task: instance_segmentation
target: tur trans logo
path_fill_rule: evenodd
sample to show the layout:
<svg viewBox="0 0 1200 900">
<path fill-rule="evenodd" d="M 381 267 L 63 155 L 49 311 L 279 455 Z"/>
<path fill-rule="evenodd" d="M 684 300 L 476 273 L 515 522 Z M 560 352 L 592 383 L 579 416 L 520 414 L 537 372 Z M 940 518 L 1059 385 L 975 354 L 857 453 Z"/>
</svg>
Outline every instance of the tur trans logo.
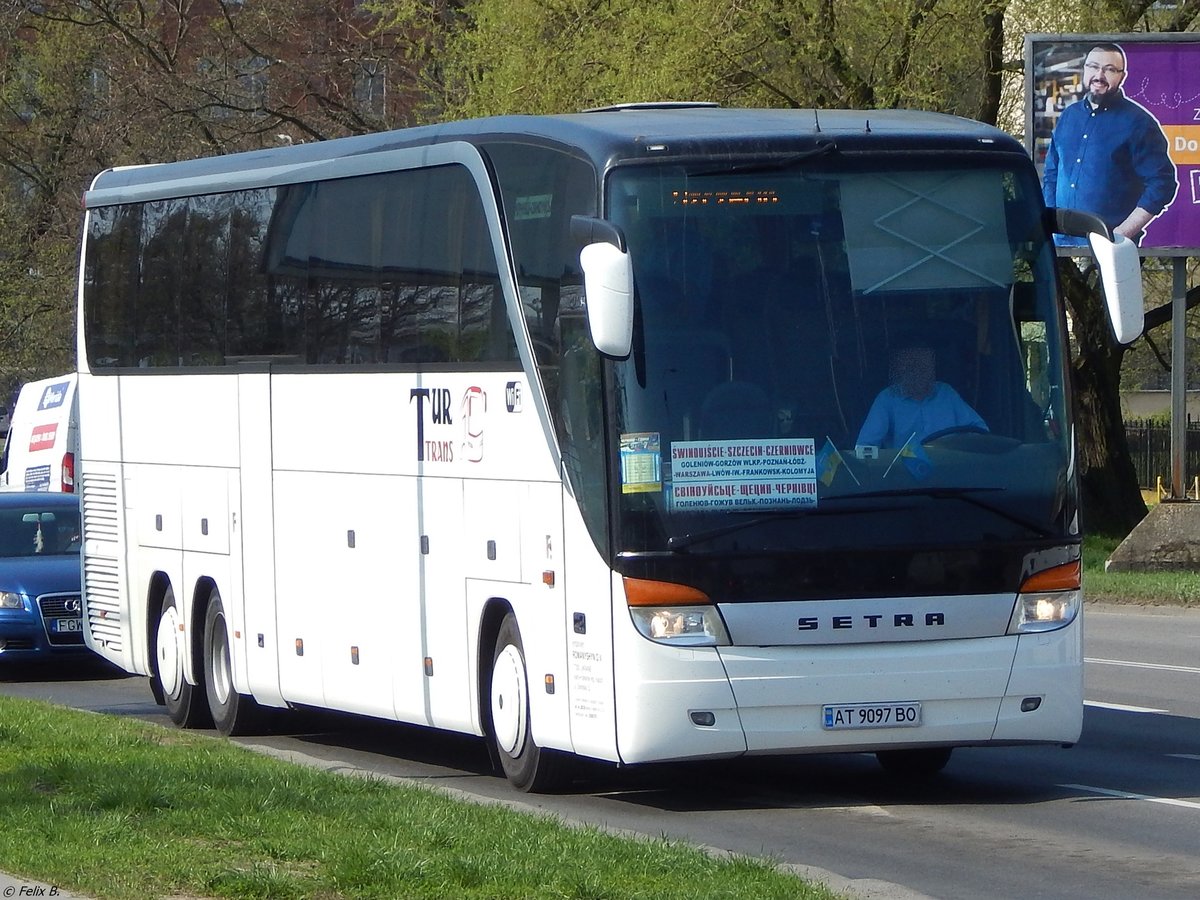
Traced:
<svg viewBox="0 0 1200 900">
<path fill-rule="evenodd" d="M 484 450 L 484 427 L 487 410 L 487 394 L 480 386 L 469 386 L 456 404 L 452 390 L 445 388 L 414 388 L 410 390 L 410 405 L 415 406 L 417 443 L 416 456 L 418 462 L 451 463 L 457 460 L 482 462 Z M 427 424 L 431 427 L 427 435 Z"/>
</svg>

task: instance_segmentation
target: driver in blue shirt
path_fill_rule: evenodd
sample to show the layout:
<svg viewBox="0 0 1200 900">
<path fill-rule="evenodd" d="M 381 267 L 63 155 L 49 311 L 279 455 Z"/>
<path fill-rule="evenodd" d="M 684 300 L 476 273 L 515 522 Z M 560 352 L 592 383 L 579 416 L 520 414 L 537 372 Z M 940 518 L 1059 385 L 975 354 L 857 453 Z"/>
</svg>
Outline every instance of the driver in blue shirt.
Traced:
<svg viewBox="0 0 1200 900">
<path fill-rule="evenodd" d="M 918 442 L 949 427 L 987 432 L 987 426 L 978 413 L 950 386 L 935 379 L 935 356 L 932 348 L 918 345 L 902 348 L 892 355 L 890 370 L 891 384 L 877 395 L 860 430 L 856 444 L 893 448 L 901 447 L 915 435 Z"/>
<path fill-rule="evenodd" d="M 1125 54 L 1117 44 L 1100 44 L 1088 51 L 1082 72 L 1087 95 L 1064 109 L 1055 128 L 1045 162 L 1042 191 L 1047 205 L 1088 211 L 1099 215 L 1113 231 L 1139 243 L 1148 224 L 1173 201 L 1178 187 L 1176 169 L 1169 156 L 1167 140 L 1158 123 L 1146 109 L 1123 94 L 1122 85 L 1127 76 Z M 1056 244 L 1083 245 L 1088 242 L 1083 238 L 1055 235 Z"/>
</svg>

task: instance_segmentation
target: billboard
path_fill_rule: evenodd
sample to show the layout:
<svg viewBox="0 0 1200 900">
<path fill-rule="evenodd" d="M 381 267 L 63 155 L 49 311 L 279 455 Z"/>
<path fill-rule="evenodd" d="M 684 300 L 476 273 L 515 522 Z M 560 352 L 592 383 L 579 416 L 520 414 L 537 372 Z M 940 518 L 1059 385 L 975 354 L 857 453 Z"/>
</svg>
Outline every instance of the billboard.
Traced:
<svg viewBox="0 0 1200 900">
<path fill-rule="evenodd" d="M 1200 256 L 1200 35 L 1193 33 L 1133 34 L 1030 34 L 1025 39 L 1026 145 L 1041 174 L 1047 206 L 1067 206 L 1097 213 L 1115 230 L 1137 240 L 1144 256 Z M 1087 253 L 1087 247 L 1062 239 L 1061 253 Z"/>
</svg>

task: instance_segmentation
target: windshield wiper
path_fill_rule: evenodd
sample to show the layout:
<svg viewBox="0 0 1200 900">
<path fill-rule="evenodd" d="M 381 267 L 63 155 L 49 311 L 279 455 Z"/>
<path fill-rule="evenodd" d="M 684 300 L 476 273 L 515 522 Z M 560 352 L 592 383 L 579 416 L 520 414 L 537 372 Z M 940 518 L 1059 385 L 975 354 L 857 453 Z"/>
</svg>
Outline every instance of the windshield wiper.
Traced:
<svg viewBox="0 0 1200 900">
<path fill-rule="evenodd" d="M 826 502 L 834 500 L 866 499 L 888 497 L 930 497 L 936 499 L 957 499 L 994 514 L 1012 523 L 1023 527 L 1042 537 L 1048 537 L 1053 533 L 1044 527 L 1015 514 L 997 505 L 985 501 L 972 495 L 978 493 L 1004 491 L 1003 487 L 916 487 L 894 490 L 843 494 L 825 498 Z"/>
</svg>

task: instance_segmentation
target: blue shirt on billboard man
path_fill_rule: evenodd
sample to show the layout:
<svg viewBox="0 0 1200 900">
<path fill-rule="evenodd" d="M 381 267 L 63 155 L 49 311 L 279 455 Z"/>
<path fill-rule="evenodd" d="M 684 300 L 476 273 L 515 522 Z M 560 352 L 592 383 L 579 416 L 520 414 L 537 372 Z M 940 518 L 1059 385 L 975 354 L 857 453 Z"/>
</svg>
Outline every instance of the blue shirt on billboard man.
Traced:
<svg viewBox="0 0 1200 900">
<path fill-rule="evenodd" d="M 901 348 L 892 357 L 890 371 L 892 383 L 877 395 L 860 430 L 856 445 L 900 448 L 911 440 L 919 443 L 931 435 L 950 428 L 960 427 L 988 431 L 985 421 L 950 385 L 935 380 L 935 356 L 932 348 L 918 345 Z"/>
<path fill-rule="evenodd" d="M 1128 74 L 1125 52 L 1116 44 L 1097 44 L 1087 53 L 1083 68 L 1085 97 L 1064 109 L 1055 128 L 1044 164 L 1043 193 L 1047 206 L 1071 208 L 1098 214 L 1114 232 L 1139 243 L 1149 223 L 1173 201 L 1178 187 L 1176 169 L 1169 156 L 1169 144 L 1156 119 L 1143 106 L 1127 98 L 1121 88 Z M 1087 244 L 1084 238 L 1055 235 L 1056 243 L 1067 246 Z"/>
</svg>

